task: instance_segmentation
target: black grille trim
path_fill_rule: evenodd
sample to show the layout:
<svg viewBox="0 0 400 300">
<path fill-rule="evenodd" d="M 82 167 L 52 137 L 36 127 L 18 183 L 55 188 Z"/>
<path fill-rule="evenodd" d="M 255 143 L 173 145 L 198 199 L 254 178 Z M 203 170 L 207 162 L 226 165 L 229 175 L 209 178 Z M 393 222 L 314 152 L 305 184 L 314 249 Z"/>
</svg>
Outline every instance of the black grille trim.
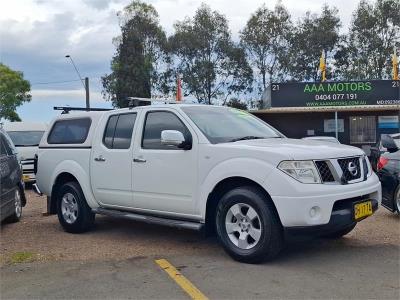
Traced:
<svg viewBox="0 0 400 300">
<path fill-rule="evenodd" d="M 356 180 L 361 178 L 362 174 L 360 164 L 360 158 L 358 157 L 350 157 L 352 158 L 337 159 L 338 163 L 343 173 L 341 180 L 343 181 L 341 182 L 345 184 L 351 181 Z M 357 172 L 354 176 L 349 170 L 349 164 L 352 163 L 355 165 Z"/>
<path fill-rule="evenodd" d="M 333 175 L 326 161 L 315 161 L 317 168 L 321 177 L 322 182 L 335 182 L 334 176 Z"/>
</svg>

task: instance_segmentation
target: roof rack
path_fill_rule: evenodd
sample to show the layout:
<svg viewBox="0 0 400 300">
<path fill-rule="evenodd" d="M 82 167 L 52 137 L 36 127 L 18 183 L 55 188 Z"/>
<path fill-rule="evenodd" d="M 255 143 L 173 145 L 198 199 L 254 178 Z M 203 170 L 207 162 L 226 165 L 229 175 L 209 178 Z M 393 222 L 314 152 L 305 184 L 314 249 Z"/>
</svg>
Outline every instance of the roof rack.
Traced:
<svg viewBox="0 0 400 300">
<path fill-rule="evenodd" d="M 138 106 L 144 106 L 149 105 L 153 102 L 162 102 L 165 104 L 174 104 L 181 103 L 176 101 L 167 99 L 166 98 L 162 99 L 152 98 L 132 97 L 128 97 L 125 99 L 129 101 L 128 106 L 130 108 L 132 108 Z"/>
<path fill-rule="evenodd" d="M 60 106 L 56 106 L 52 108 L 55 110 L 60 110 L 63 112 L 60 114 L 67 114 L 71 111 L 109 111 L 113 109 L 103 108 L 91 108 L 75 107 L 71 107 L 67 106 L 63 107 L 64 106 L 58 107 Z"/>
<path fill-rule="evenodd" d="M 139 106 L 144 106 L 149 105 L 153 102 L 161 102 L 165 104 L 177 104 L 182 102 L 178 102 L 173 100 L 171 100 L 164 98 L 165 99 L 134 97 L 128 97 L 124 99 L 130 102 L 128 102 L 128 107 L 131 108 Z M 89 108 L 81 107 L 59 106 L 54 106 L 53 109 L 62 111 L 61 115 L 62 114 L 67 114 L 71 111 L 109 111 L 114 109 L 102 108 Z"/>
</svg>

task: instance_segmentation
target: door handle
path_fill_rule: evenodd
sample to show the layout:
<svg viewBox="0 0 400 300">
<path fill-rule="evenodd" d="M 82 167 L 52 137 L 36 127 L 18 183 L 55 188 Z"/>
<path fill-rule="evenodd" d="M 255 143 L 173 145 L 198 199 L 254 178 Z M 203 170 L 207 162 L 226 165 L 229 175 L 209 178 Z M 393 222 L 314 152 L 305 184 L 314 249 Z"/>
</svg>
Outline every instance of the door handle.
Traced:
<svg viewBox="0 0 400 300">
<path fill-rule="evenodd" d="M 133 162 L 141 163 L 145 163 L 146 161 L 146 159 L 140 158 L 135 158 L 134 157 Z"/>
<path fill-rule="evenodd" d="M 94 160 L 98 162 L 103 162 L 107 160 L 101 155 L 99 157 L 95 157 Z"/>
</svg>

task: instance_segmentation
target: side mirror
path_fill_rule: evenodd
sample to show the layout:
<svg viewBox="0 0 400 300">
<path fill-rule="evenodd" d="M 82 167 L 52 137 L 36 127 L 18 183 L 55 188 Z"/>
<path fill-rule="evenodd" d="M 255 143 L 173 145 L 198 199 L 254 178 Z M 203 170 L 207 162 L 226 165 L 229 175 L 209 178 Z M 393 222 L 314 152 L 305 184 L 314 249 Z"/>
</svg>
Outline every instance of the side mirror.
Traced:
<svg viewBox="0 0 400 300">
<path fill-rule="evenodd" d="M 383 135 L 381 139 L 382 145 L 383 147 L 387 149 L 388 152 L 392 153 L 398 151 L 399 149 L 394 140 L 390 135 Z"/>
<path fill-rule="evenodd" d="M 164 145 L 169 146 L 173 146 L 187 150 L 191 149 L 191 144 L 189 148 L 188 146 L 189 146 L 182 132 L 175 130 L 163 130 L 161 133 L 161 144 Z"/>
</svg>

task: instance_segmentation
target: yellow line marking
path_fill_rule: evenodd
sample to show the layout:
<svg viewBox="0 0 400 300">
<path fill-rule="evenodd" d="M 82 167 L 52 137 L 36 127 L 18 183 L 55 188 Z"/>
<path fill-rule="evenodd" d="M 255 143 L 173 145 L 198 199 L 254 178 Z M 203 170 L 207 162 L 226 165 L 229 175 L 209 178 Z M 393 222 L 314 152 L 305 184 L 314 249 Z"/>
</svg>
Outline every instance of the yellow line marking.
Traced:
<svg viewBox="0 0 400 300">
<path fill-rule="evenodd" d="M 208 300 L 208 298 L 201 292 L 186 278 L 172 265 L 165 259 L 159 259 L 154 261 L 175 281 L 192 299 L 199 300 Z"/>
</svg>

